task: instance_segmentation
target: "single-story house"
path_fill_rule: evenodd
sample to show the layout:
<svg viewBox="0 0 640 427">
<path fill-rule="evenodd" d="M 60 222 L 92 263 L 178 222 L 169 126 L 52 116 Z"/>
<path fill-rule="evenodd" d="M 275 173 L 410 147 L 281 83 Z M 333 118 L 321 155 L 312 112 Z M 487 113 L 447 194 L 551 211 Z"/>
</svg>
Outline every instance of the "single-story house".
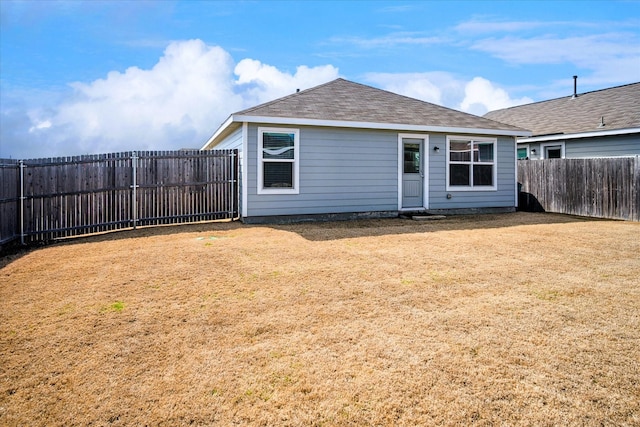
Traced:
<svg viewBox="0 0 640 427">
<path fill-rule="evenodd" d="M 489 112 L 483 117 L 531 130 L 533 135 L 518 137 L 518 158 L 523 159 L 618 157 L 640 155 L 640 82 L 611 88 L 578 94 L 574 87 L 574 95 Z"/>
<path fill-rule="evenodd" d="M 523 129 L 342 79 L 336 80 L 230 115 L 201 149 L 238 149 L 240 154 L 240 216 L 244 222 L 268 222 L 311 217 L 342 218 L 377 216 L 395 216 L 404 211 L 461 212 L 496 211 L 514 211 L 517 203 L 516 162 L 516 137 L 531 134 Z"/>
</svg>

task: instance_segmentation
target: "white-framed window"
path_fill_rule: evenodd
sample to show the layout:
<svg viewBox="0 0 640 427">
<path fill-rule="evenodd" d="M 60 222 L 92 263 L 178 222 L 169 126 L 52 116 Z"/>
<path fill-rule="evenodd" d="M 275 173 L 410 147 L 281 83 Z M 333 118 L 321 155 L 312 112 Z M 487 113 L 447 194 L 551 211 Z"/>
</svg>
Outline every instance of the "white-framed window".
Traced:
<svg viewBox="0 0 640 427">
<path fill-rule="evenodd" d="M 447 191 L 495 191 L 497 187 L 497 140 L 493 138 L 461 136 L 447 136 L 447 143 L 446 154 L 447 158 L 446 177 L 446 185 Z"/>
<path fill-rule="evenodd" d="M 565 158 L 565 144 L 562 140 L 562 142 L 544 143 L 540 144 L 540 151 L 541 149 L 540 158 L 544 159 Z"/>
<path fill-rule="evenodd" d="M 299 194 L 299 129 L 283 128 L 260 128 L 258 130 L 258 175 L 257 190 L 258 194 Z"/>
</svg>

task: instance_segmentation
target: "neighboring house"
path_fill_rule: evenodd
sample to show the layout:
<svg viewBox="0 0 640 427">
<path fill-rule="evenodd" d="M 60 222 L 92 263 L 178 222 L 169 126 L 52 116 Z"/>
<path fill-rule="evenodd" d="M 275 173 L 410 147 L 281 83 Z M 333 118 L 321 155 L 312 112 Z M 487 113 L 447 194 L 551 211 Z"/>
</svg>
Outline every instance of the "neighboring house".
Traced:
<svg viewBox="0 0 640 427">
<path fill-rule="evenodd" d="M 232 114 L 201 149 L 238 149 L 240 153 L 241 181 L 241 219 L 246 222 L 264 222 L 320 216 L 328 218 L 346 218 L 362 216 L 396 216 L 403 211 L 467 212 L 490 211 L 513 211 L 517 204 L 515 137 L 531 134 L 522 129 L 342 79 L 337 80 Z"/>
<path fill-rule="evenodd" d="M 532 136 L 518 138 L 518 159 L 574 158 L 615 157 L 640 155 L 640 82 L 581 94 L 565 97 L 508 108 L 489 112 L 483 117 L 531 130 Z"/>
</svg>

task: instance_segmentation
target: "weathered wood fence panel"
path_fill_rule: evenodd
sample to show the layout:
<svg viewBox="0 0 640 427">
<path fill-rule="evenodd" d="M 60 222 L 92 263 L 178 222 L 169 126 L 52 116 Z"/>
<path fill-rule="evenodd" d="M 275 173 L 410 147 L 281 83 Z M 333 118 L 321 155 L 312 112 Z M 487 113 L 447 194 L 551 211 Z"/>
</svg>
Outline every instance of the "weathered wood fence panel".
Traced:
<svg viewBox="0 0 640 427">
<path fill-rule="evenodd" d="M 520 188 L 519 206 L 522 210 L 551 212 L 602 218 L 640 221 L 640 157 L 576 159 L 518 160 L 518 181 Z"/>
<path fill-rule="evenodd" d="M 189 151 L 183 150 L 116 153 L 73 157 L 1 162 L 0 209 L 2 216 L 0 231 L 0 244 L 18 237 L 24 242 L 46 241 L 58 238 L 146 225 L 155 225 L 235 218 L 238 211 L 237 150 Z"/>
<path fill-rule="evenodd" d="M 16 232 L 19 228 L 19 210 L 20 192 L 19 181 L 20 177 L 19 162 L 16 160 L 4 159 L 0 159 L 0 245 L 15 238 Z"/>
</svg>

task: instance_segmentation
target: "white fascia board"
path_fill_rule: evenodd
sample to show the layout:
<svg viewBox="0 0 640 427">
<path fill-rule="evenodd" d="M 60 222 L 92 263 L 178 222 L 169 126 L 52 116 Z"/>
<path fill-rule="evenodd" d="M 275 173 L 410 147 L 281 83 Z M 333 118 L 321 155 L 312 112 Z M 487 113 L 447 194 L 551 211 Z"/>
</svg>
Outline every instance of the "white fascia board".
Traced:
<svg viewBox="0 0 640 427">
<path fill-rule="evenodd" d="M 494 129 L 449 127 L 422 125 L 400 124 L 367 122 L 363 122 L 332 120 L 326 120 L 297 118 L 238 115 L 233 115 L 230 119 L 237 122 L 248 122 L 270 124 L 304 126 L 342 127 L 345 128 L 362 128 L 401 131 L 424 132 L 452 133 L 475 134 L 507 136 L 531 136 L 531 131 L 500 130 Z"/>
<path fill-rule="evenodd" d="M 230 116 L 216 131 L 207 141 L 201 148 L 200 150 L 204 150 L 212 148 L 215 144 L 211 145 L 219 136 L 223 134 L 230 125 L 234 122 L 233 117 L 234 116 Z"/>
<path fill-rule="evenodd" d="M 572 139 L 587 138 L 605 136 L 623 135 L 627 134 L 640 133 L 640 128 L 629 128 L 625 129 L 620 129 L 600 131 L 596 131 L 570 134 L 559 134 L 544 136 L 518 138 L 518 143 L 523 144 L 533 142 L 540 142 L 564 140 Z"/>
</svg>

